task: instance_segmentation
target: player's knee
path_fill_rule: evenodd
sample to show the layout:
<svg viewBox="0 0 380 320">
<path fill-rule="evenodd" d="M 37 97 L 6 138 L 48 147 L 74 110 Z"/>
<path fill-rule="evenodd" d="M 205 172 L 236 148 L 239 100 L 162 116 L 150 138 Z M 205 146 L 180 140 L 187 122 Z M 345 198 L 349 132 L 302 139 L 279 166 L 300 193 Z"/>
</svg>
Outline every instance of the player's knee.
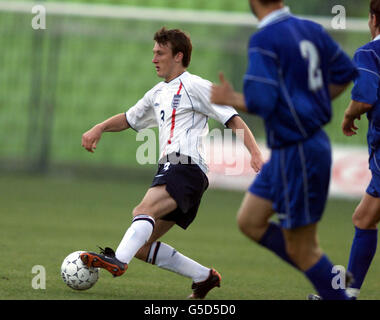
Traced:
<svg viewBox="0 0 380 320">
<path fill-rule="evenodd" d="M 247 225 L 245 224 L 243 220 L 238 218 L 237 221 L 237 222 L 239 229 L 243 234 L 248 235 L 250 230 L 249 229 Z"/>
<path fill-rule="evenodd" d="M 318 245 L 305 243 L 299 243 L 295 242 L 286 242 L 286 251 L 290 259 L 302 270 L 307 270 L 310 266 L 314 265 L 321 256 L 322 252 Z"/>
<path fill-rule="evenodd" d="M 239 214 L 237 217 L 237 223 L 240 230 L 240 231 L 248 237 L 257 242 L 260 240 L 262 232 L 260 226 L 252 221 L 252 220 L 247 219 L 244 215 Z"/>
<path fill-rule="evenodd" d="M 356 210 L 353 215 L 352 217 L 352 221 L 355 227 L 365 230 L 368 229 L 374 229 L 377 227 L 378 221 L 374 221 L 374 219 L 369 215 L 363 214 L 359 211 Z"/>
<path fill-rule="evenodd" d="M 377 222 L 375 218 L 376 214 L 374 214 L 370 211 L 363 211 L 359 205 L 354 212 L 352 219 L 354 226 L 360 229 L 375 229 L 379 221 L 378 220 Z"/>
<path fill-rule="evenodd" d="M 241 213 L 242 212 L 239 212 L 236 218 L 237 223 L 240 230 L 244 233 L 245 233 L 246 227 L 246 220 Z"/>
<path fill-rule="evenodd" d="M 133 210 L 132 213 L 133 217 L 135 217 L 139 215 L 147 215 L 152 216 L 152 209 L 142 204 L 138 204 Z"/>
<path fill-rule="evenodd" d="M 135 207 L 132 212 L 133 217 L 137 217 L 136 216 L 144 213 L 141 213 L 145 210 L 144 209 L 141 205 L 139 205 Z"/>
</svg>

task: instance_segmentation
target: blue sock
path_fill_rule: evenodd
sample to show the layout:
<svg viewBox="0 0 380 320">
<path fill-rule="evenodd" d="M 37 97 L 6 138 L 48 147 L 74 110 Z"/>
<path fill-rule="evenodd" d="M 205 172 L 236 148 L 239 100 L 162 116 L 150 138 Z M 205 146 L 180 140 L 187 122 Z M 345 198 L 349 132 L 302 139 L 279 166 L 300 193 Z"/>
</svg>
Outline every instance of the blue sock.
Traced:
<svg viewBox="0 0 380 320">
<path fill-rule="evenodd" d="M 350 255 L 348 266 L 348 270 L 353 274 L 354 278 L 354 283 L 350 286 L 351 288 L 360 289 L 376 251 L 377 243 L 377 230 L 365 230 L 355 227 L 355 231 L 356 230 L 352 245 Z"/>
<path fill-rule="evenodd" d="M 332 283 L 333 278 L 337 275 L 332 273 L 333 267 L 332 263 L 329 260 L 326 255 L 323 255 L 321 259 L 313 266 L 304 273 L 312 283 L 316 289 L 323 300 L 348 300 L 348 296 L 346 294 L 344 289 L 334 289 Z"/>
<path fill-rule="evenodd" d="M 267 230 L 259 242 L 259 244 L 265 247 L 270 250 L 276 254 L 285 261 L 292 265 L 294 267 L 298 269 L 298 267 L 292 262 L 287 253 L 286 250 L 285 240 L 281 229 L 278 225 L 272 222 L 271 222 Z"/>
</svg>

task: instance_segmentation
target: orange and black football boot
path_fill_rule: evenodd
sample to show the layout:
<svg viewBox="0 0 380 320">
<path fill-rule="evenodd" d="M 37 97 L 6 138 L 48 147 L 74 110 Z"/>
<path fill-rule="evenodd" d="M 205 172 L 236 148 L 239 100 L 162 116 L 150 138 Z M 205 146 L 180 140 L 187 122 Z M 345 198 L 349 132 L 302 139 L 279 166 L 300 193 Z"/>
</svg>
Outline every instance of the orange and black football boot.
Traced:
<svg viewBox="0 0 380 320">
<path fill-rule="evenodd" d="M 221 280 L 221 276 L 216 270 L 212 269 L 210 271 L 209 277 L 205 280 L 201 282 L 194 283 L 193 281 L 191 289 L 192 287 L 193 293 L 187 298 L 190 299 L 204 299 L 208 292 L 215 287 L 220 287 Z"/>
<path fill-rule="evenodd" d="M 100 250 L 100 254 L 93 252 L 84 252 L 79 255 L 83 263 L 88 267 L 103 268 L 110 272 L 114 277 L 120 276 L 128 269 L 128 264 L 122 262 L 118 260 L 115 256 L 114 250 L 108 247 L 104 249 L 99 247 L 101 251 Z"/>
</svg>

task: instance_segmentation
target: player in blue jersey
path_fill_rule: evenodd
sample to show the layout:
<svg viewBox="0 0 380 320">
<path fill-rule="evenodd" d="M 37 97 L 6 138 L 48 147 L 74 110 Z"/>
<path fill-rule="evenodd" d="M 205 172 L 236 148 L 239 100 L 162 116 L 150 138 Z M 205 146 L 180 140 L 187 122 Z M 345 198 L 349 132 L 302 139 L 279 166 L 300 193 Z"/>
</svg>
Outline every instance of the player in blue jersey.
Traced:
<svg viewBox="0 0 380 320">
<path fill-rule="evenodd" d="M 355 227 L 355 234 L 352 245 L 348 266 L 348 270 L 353 273 L 354 279 L 354 283 L 348 288 L 347 293 L 354 298 L 357 298 L 366 275 L 376 251 L 377 243 L 377 227 L 380 220 L 380 102 L 380 0 L 372 0 L 370 3 L 369 26 L 371 34 L 373 40 L 357 50 L 354 57 L 354 61 L 357 65 L 359 70 L 359 76 L 355 81 L 352 91 L 352 101 L 345 112 L 342 127 L 343 133 L 347 136 L 355 135 L 358 128 L 354 123 L 356 119 L 360 119 L 362 114 L 367 113 L 369 124 L 367 139 L 369 150 L 369 165 L 372 175 L 372 179 L 360 203 L 354 212 L 352 221 Z"/>
<path fill-rule="evenodd" d="M 227 81 L 220 75 L 221 84 L 213 86 L 211 101 L 215 103 L 232 105 L 241 110 L 256 114 L 264 119 L 266 131 L 267 143 L 271 150 L 270 160 L 265 164 L 246 194 L 238 214 L 238 224 L 242 232 L 250 238 L 270 250 L 305 274 L 323 299 L 348 299 L 345 290 L 333 287 L 333 265 L 318 244 L 317 225 L 322 216 L 328 194 L 331 165 L 331 151 L 329 139 L 321 128 L 331 119 L 331 100 L 338 96 L 356 76 L 357 71 L 350 59 L 323 29 L 319 24 L 293 16 L 281 0 L 250 0 L 251 9 L 260 21 L 257 32 L 250 38 L 248 52 L 248 67 L 244 79 L 244 94 L 237 93 Z M 274 212 L 278 212 L 279 225 L 269 221 Z"/>
</svg>

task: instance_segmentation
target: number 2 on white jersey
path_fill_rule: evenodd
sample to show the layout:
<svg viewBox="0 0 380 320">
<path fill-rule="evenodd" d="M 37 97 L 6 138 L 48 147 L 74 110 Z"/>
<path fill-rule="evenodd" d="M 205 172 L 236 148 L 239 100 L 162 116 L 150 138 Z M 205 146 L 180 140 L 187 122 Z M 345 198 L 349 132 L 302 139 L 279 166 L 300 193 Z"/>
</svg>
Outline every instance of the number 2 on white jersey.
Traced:
<svg viewBox="0 0 380 320">
<path fill-rule="evenodd" d="M 314 92 L 320 90 L 323 86 L 323 82 L 322 71 L 319 67 L 320 62 L 320 58 L 317 49 L 313 43 L 307 40 L 300 41 L 300 50 L 303 58 L 308 60 L 309 63 L 308 76 L 309 89 Z"/>
<path fill-rule="evenodd" d="M 165 112 L 166 111 L 162 110 L 160 112 L 161 119 L 160 126 L 162 126 L 165 120 Z"/>
</svg>

